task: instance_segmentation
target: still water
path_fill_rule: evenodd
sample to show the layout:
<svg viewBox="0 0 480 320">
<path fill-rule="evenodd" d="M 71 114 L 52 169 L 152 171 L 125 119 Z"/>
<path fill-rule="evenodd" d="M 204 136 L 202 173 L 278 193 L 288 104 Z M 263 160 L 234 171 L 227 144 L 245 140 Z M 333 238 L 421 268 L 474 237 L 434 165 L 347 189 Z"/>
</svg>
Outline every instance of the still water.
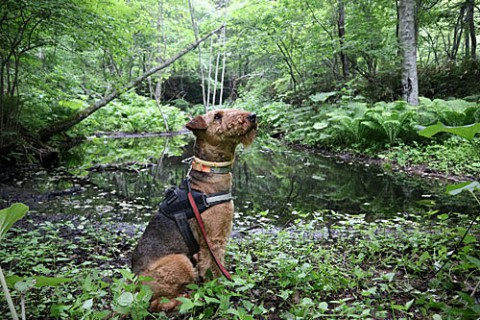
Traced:
<svg viewBox="0 0 480 320">
<path fill-rule="evenodd" d="M 441 213 L 457 212 L 470 213 L 469 199 L 464 196 L 451 197 L 444 194 L 444 185 L 439 181 L 429 181 L 396 173 L 385 173 L 380 168 L 351 164 L 302 151 L 293 150 L 274 140 L 258 139 L 250 149 L 239 149 L 235 163 L 233 192 L 237 217 L 254 217 L 260 214 L 270 219 L 280 226 L 291 220 L 298 214 L 317 211 L 326 215 L 330 212 L 354 214 L 364 214 L 367 220 L 390 219 L 400 216 L 415 219 L 429 216 L 434 209 Z M 162 199 L 165 189 L 180 182 L 186 175 L 189 166 L 181 161 L 191 156 L 193 151 L 193 140 L 191 135 L 179 135 L 168 138 L 106 139 L 101 138 L 86 142 L 72 151 L 64 158 L 62 167 L 50 170 L 34 167 L 30 167 L 11 175 L 3 176 L 0 185 L 0 209 L 16 201 L 27 203 L 31 208 L 30 214 L 63 217 L 70 215 L 99 219 L 106 216 L 113 217 L 120 222 L 147 222 Z"/>
</svg>

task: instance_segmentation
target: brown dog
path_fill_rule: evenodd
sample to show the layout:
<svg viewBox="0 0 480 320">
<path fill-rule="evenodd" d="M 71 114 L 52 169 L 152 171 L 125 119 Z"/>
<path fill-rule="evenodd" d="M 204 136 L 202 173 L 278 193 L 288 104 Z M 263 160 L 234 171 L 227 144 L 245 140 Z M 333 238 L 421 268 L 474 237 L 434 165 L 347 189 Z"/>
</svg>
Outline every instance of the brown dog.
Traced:
<svg viewBox="0 0 480 320">
<path fill-rule="evenodd" d="M 190 188 L 199 194 L 213 195 L 210 200 L 222 198 L 224 200 L 206 206 L 205 210 L 201 215 L 204 222 L 207 238 L 216 257 L 223 264 L 226 244 L 232 228 L 233 212 L 233 204 L 230 193 L 232 182 L 231 169 L 235 155 L 237 144 L 250 145 L 255 138 L 257 125 L 255 114 L 239 110 L 226 109 L 207 112 L 205 115 L 194 118 L 185 126 L 196 135 L 195 155 L 188 179 L 190 183 L 185 189 Z M 182 224 L 182 215 L 167 214 L 169 202 L 175 203 L 181 196 L 184 189 L 177 189 L 166 194 L 166 199 L 161 204 L 159 213 L 150 222 L 136 247 L 132 256 L 132 268 L 134 273 L 154 279 L 148 282 L 154 293 L 150 309 L 154 311 L 170 311 L 181 303 L 174 298 L 182 296 L 186 285 L 204 277 L 208 269 L 218 278 L 221 273 L 210 253 L 207 243 L 202 236 L 197 221 L 189 216 L 187 222 Z M 190 206 L 179 202 L 182 214 L 191 210 Z M 194 245 L 190 245 L 188 239 L 189 232 L 181 229 L 190 229 Z"/>
</svg>

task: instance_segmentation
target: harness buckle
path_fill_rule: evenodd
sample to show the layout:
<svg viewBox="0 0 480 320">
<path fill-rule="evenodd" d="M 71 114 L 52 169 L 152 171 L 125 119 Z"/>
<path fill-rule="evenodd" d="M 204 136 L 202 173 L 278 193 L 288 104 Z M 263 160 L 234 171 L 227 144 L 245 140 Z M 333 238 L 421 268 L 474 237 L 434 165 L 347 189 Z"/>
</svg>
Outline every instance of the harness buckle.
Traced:
<svg viewBox="0 0 480 320">
<path fill-rule="evenodd" d="M 171 187 L 165 191 L 165 194 L 164 201 L 166 201 L 167 205 L 170 205 L 176 201 L 178 197 L 175 190 L 175 187 Z"/>
<path fill-rule="evenodd" d="M 208 202 L 208 198 L 207 194 L 203 193 L 202 195 L 202 199 L 203 203 L 206 208 L 210 207 L 210 203 Z"/>
</svg>

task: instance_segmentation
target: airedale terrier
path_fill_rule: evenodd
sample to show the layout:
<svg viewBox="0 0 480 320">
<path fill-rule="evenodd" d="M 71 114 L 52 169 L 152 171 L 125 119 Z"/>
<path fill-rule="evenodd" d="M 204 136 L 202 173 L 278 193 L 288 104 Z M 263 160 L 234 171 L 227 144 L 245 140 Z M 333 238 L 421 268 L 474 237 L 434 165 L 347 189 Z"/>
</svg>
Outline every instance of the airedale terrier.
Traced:
<svg viewBox="0 0 480 320">
<path fill-rule="evenodd" d="M 208 248 L 209 244 L 214 255 L 223 265 L 226 245 L 232 229 L 233 213 L 233 203 L 230 191 L 232 186 L 232 176 L 231 172 L 237 144 L 248 146 L 253 143 L 256 134 L 257 124 L 256 114 L 234 109 L 225 109 L 212 111 L 192 119 L 186 126 L 196 137 L 194 156 L 187 179 L 178 188 L 168 190 L 158 212 L 147 227 L 132 255 L 132 269 L 136 274 L 152 278 L 147 284 L 151 286 L 154 293 L 150 307 L 150 311 L 171 311 L 181 303 L 175 298 L 184 296 L 185 285 L 204 279 L 208 269 L 216 278 L 222 274 Z M 192 205 L 186 198 L 190 189 L 201 213 L 206 232 L 207 242 L 202 236 L 201 229 L 193 214 Z"/>
</svg>

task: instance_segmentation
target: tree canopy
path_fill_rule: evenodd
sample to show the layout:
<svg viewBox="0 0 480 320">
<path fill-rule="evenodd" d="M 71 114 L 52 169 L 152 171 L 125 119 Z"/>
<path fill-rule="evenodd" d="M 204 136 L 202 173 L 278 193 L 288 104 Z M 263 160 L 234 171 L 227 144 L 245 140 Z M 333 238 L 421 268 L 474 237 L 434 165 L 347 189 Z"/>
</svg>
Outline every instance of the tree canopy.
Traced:
<svg viewBox="0 0 480 320">
<path fill-rule="evenodd" d="M 206 103 L 205 94 L 222 96 L 223 101 L 231 101 L 247 95 L 256 95 L 268 99 L 298 103 L 311 94 L 341 90 L 364 96 L 373 101 L 398 99 L 402 97 L 402 45 L 399 30 L 402 21 L 397 1 L 378 0 L 374 1 L 248 0 L 215 1 L 203 0 L 177 1 L 151 0 L 110 1 L 4 0 L 0 5 L 0 149 L 7 153 L 18 141 L 18 133 L 28 131 L 34 138 L 40 132 L 44 141 L 71 127 L 58 125 L 91 106 L 85 117 L 97 110 L 91 107 L 106 99 L 110 101 L 126 90 L 133 89 L 138 94 L 152 98 L 156 95 L 160 103 Z M 411 2 L 414 6 L 414 40 L 418 62 L 420 95 L 432 98 L 478 96 L 478 63 L 477 58 L 478 4 L 473 0 L 417 0 Z M 182 58 L 170 61 L 186 48 L 197 49 L 196 53 L 182 54 Z M 212 36 L 199 47 L 198 40 L 206 35 Z M 149 74 L 147 72 L 169 61 L 168 65 Z M 226 33 L 213 32 L 225 24 Z"/>
</svg>

